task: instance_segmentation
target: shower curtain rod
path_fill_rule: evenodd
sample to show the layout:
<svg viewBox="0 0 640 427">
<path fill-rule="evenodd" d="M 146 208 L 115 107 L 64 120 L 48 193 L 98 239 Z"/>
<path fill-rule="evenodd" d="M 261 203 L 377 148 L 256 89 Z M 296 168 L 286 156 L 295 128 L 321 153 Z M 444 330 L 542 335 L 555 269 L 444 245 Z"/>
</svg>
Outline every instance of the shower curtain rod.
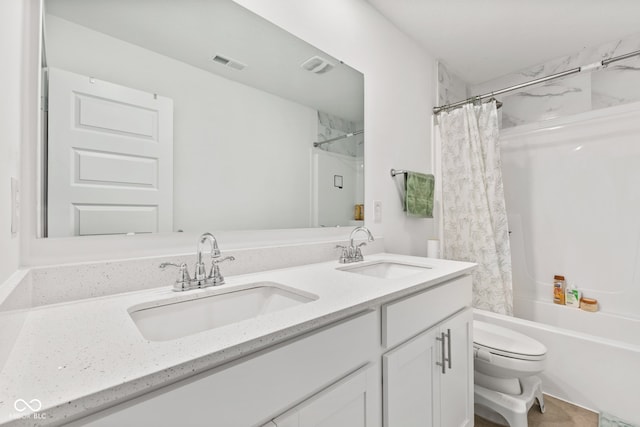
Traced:
<svg viewBox="0 0 640 427">
<path fill-rule="evenodd" d="M 318 142 L 314 142 L 313 145 L 314 147 L 318 147 L 324 144 L 329 143 L 343 139 L 364 133 L 364 130 L 359 130 L 351 133 L 348 133 L 344 135 L 337 137 L 324 141 Z"/>
<path fill-rule="evenodd" d="M 469 98 L 465 100 L 433 108 L 433 114 L 436 115 L 443 111 L 460 107 L 466 104 L 479 101 L 512 91 L 541 83 L 551 80 L 582 72 L 595 70 L 606 67 L 611 63 L 627 59 L 635 56 L 640 55 L 640 49 L 626 54 L 593 63 L 554 74 L 541 78 L 527 82 L 502 89 L 481 95 Z"/>
</svg>

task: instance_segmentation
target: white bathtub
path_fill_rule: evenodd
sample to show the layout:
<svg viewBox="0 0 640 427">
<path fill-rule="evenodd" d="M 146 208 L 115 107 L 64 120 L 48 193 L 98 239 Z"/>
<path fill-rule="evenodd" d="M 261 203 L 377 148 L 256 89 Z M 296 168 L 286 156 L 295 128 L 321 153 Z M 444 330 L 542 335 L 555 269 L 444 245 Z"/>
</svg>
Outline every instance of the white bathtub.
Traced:
<svg viewBox="0 0 640 427">
<path fill-rule="evenodd" d="M 548 394 L 598 412 L 607 412 L 632 423 L 640 425 L 640 324 L 637 320 L 607 315 L 603 313 L 588 313 L 575 309 L 540 302 L 519 300 L 514 307 L 524 306 L 539 319 L 560 324 L 556 325 L 505 316 L 480 310 L 474 311 L 474 318 L 508 328 L 525 334 L 543 343 L 547 348 L 547 368 L 541 376 L 543 383 L 543 391 Z M 612 337 L 629 338 L 627 342 Z M 569 325 L 571 329 L 564 328 L 562 324 Z"/>
<path fill-rule="evenodd" d="M 640 426 L 640 220 L 640 170 L 637 166 L 640 161 L 640 103 L 633 103 L 548 120 L 508 129 L 501 133 L 503 179 L 509 224 L 513 275 L 514 319 L 478 311 L 477 318 L 514 329 L 541 341 L 548 347 L 548 366 L 543 376 L 543 390 L 554 396 L 600 412 L 608 412 Z M 601 312 L 591 313 L 552 303 L 553 276 L 563 275 L 587 297 L 598 299 Z"/>
</svg>

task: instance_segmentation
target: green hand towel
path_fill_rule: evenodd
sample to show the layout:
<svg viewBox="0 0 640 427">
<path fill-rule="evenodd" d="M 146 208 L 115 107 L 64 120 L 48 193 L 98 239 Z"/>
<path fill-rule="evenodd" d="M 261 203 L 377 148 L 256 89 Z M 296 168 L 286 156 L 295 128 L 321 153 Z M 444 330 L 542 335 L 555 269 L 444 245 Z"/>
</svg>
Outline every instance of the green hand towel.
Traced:
<svg viewBox="0 0 640 427">
<path fill-rule="evenodd" d="M 416 217 L 427 218 L 433 218 L 434 183 L 434 176 L 430 174 L 424 174 L 408 171 L 406 181 L 405 208 L 407 215 Z"/>
</svg>

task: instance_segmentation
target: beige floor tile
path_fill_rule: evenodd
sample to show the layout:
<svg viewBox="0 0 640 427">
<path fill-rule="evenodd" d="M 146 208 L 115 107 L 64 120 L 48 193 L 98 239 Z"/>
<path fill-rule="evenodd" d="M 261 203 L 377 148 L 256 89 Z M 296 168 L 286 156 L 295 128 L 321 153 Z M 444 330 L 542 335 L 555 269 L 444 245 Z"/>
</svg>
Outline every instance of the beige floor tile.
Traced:
<svg viewBox="0 0 640 427">
<path fill-rule="evenodd" d="M 528 418 L 529 427 L 598 427 L 598 414 L 546 395 L 544 396 L 546 409 L 544 414 L 540 413 L 538 406 L 534 404 L 533 408 L 529 411 Z M 475 427 L 495 427 L 499 425 L 475 416 Z"/>
</svg>

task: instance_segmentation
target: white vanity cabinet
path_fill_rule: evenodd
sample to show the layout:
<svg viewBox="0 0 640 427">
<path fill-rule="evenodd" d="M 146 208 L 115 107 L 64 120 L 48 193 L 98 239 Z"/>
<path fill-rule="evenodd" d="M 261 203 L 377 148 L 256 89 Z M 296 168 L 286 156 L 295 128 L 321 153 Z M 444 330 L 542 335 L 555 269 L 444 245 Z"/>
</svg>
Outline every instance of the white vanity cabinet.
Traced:
<svg viewBox="0 0 640 427">
<path fill-rule="evenodd" d="M 305 334 L 226 363 L 194 376 L 160 388 L 115 405 L 76 421 L 70 425 L 96 427 L 122 425 L 251 427 L 382 427 L 409 427 L 413 426 L 454 427 L 472 426 L 473 419 L 471 276 L 459 276 L 448 281 L 367 310 L 344 320 L 311 330 Z"/>
<path fill-rule="evenodd" d="M 383 344 L 394 348 L 383 355 L 383 418 L 385 427 L 409 427 L 413 426 L 454 427 L 473 426 L 472 311 L 469 307 L 471 279 L 467 276 L 438 287 L 383 306 Z"/>
</svg>

